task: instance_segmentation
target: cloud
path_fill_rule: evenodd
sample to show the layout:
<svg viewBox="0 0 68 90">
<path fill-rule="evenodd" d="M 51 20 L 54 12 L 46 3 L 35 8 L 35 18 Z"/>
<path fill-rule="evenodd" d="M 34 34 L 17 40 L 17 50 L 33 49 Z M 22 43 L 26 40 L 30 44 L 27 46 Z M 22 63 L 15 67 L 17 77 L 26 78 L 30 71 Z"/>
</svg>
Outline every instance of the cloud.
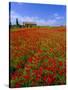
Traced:
<svg viewBox="0 0 68 90">
<path fill-rule="evenodd" d="M 57 20 L 55 20 L 61 18 L 57 15 L 59 14 L 55 14 L 53 15 L 57 18 L 56 19 L 50 19 L 46 20 L 38 17 L 37 16 L 33 17 L 32 15 L 32 17 L 28 16 L 22 16 L 17 13 L 13 11 L 10 12 L 11 23 L 14 24 L 16 23 L 16 18 L 18 18 L 20 24 L 22 25 L 24 21 L 25 22 L 34 22 L 38 24 L 36 25 L 40 25 L 41 27 L 41 25 L 46 26 L 44 25 L 48 26 L 46 25 L 52 26 L 56 24 L 57 22 Z"/>
<path fill-rule="evenodd" d="M 38 19 L 38 17 L 34 17 L 24 16 L 23 17 L 18 20 L 20 20 L 30 22 L 36 22 Z"/>
<path fill-rule="evenodd" d="M 17 13 L 15 11 L 11 11 L 10 14 L 10 20 L 12 24 L 15 24 L 16 22 L 16 18 L 17 18 L 20 19 L 18 18 L 22 19 L 22 16 L 21 16 Z"/>
<path fill-rule="evenodd" d="M 56 22 L 56 20 L 52 19 L 44 20 L 46 19 L 41 19 L 38 17 L 33 17 L 25 16 L 23 17 L 22 17 L 21 21 L 24 22 L 24 21 L 27 22 L 33 22 L 38 23 L 36 24 L 41 26 L 42 24 L 43 26 L 48 25 L 54 25 Z"/>
<path fill-rule="evenodd" d="M 10 17 L 11 19 L 22 18 L 20 15 L 13 11 L 10 12 Z"/>
<path fill-rule="evenodd" d="M 26 21 L 29 22 L 34 22 L 38 20 L 38 17 L 35 17 L 23 16 L 20 15 L 14 11 L 11 11 L 10 14 L 10 19 L 13 25 L 14 23 L 15 25 L 16 19 L 17 17 L 18 19 L 20 24 L 21 24 Z"/>
<path fill-rule="evenodd" d="M 59 15 L 60 14 L 56 13 L 54 15 L 55 19 L 59 20 L 60 19 L 64 19 L 64 17 Z"/>
<path fill-rule="evenodd" d="M 53 19 L 43 20 L 41 19 L 37 21 L 38 25 L 44 25 L 42 26 L 46 25 L 47 27 L 47 25 L 51 26 L 55 24 L 56 22 L 57 21 Z"/>
</svg>

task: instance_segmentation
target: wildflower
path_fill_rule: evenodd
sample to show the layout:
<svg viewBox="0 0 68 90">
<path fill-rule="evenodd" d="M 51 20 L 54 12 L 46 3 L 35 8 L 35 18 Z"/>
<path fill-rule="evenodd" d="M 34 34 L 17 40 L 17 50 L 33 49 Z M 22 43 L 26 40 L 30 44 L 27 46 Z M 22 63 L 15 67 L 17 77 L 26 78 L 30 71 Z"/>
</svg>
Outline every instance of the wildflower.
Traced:
<svg viewBox="0 0 68 90">
<path fill-rule="evenodd" d="M 31 56 L 28 60 L 28 62 L 32 63 L 32 58 Z"/>
<path fill-rule="evenodd" d="M 40 48 L 38 51 L 38 53 L 42 53 L 43 52 Z"/>
<path fill-rule="evenodd" d="M 52 83 L 52 77 L 51 79 L 48 75 L 47 81 L 46 81 L 48 85 Z"/>
<path fill-rule="evenodd" d="M 30 79 L 30 76 L 28 75 L 22 76 L 26 79 Z"/>
<path fill-rule="evenodd" d="M 16 68 L 19 69 L 21 68 L 21 65 L 19 63 Z"/>
<path fill-rule="evenodd" d="M 43 80 L 46 81 L 47 79 L 46 75 L 45 77 L 44 75 Z"/>
<path fill-rule="evenodd" d="M 59 61 L 59 65 L 62 66 L 63 65 L 62 61 Z"/>
<path fill-rule="evenodd" d="M 21 87 L 21 84 L 17 82 L 15 85 L 16 88 Z"/>
</svg>

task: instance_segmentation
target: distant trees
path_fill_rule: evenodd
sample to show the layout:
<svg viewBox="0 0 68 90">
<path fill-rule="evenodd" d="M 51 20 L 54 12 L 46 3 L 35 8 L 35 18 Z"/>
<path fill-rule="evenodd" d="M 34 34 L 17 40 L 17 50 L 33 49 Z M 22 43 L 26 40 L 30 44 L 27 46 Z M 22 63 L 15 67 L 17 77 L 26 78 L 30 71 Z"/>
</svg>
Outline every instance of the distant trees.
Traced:
<svg viewBox="0 0 68 90">
<path fill-rule="evenodd" d="M 16 20 L 16 26 L 19 26 L 18 19 L 17 17 Z"/>
<path fill-rule="evenodd" d="M 9 21 L 9 27 L 11 27 L 16 28 L 17 26 L 17 28 L 22 26 L 19 24 L 18 18 L 16 18 L 16 23 L 14 24 L 11 23 L 11 21 Z"/>
<path fill-rule="evenodd" d="M 16 18 L 16 27 L 21 27 L 21 26 L 18 21 L 18 18 Z"/>
</svg>

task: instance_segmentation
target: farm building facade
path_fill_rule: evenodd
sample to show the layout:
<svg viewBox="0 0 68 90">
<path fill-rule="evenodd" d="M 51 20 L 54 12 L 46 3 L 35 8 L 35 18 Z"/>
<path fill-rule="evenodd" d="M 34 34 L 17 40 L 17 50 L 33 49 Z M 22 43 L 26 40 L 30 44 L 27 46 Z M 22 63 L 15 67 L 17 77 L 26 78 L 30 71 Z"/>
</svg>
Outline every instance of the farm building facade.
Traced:
<svg viewBox="0 0 68 90">
<path fill-rule="evenodd" d="M 31 28 L 37 26 L 37 24 L 32 22 L 23 22 L 23 27 Z"/>
</svg>

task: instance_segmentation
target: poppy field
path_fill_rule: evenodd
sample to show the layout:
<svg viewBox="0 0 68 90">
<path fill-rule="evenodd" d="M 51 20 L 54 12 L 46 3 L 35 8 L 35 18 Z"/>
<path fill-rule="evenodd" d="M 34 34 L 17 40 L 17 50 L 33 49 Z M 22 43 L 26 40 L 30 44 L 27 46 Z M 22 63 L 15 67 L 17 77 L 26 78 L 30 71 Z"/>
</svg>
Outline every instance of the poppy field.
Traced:
<svg viewBox="0 0 68 90">
<path fill-rule="evenodd" d="M 47 28 L 49 27 L 41 28 L 36 27 L 34 28 L 19 28 L 13 29 L 15 28 L 10 29 L 10 60 L 10 87 L 28 87 L 39 86 L 56 85 L 61 85 L 66 84 L 66 28 L 64 27 L 55 27 Z"/>
</svg>

